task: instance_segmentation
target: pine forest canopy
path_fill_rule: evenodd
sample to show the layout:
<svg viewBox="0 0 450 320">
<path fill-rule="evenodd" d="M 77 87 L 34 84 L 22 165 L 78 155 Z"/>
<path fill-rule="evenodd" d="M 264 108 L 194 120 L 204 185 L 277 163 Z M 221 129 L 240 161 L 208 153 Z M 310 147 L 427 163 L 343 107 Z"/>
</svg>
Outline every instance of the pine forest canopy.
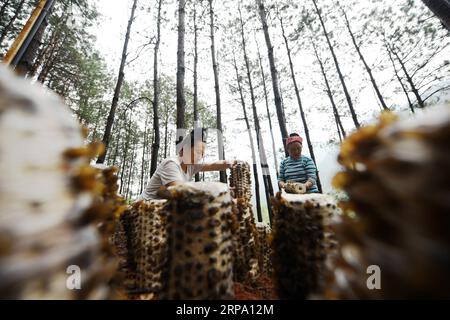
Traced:
<svg viewBox="0 0 450 320">
<path fill-rule="evenodd" d="M 261 205 L 267 207 L 267 198 L 276 184 L 277 166 L 285 155 L 283 139 L 291 132 L 298 132 L 305 140 L 303 152 L 315 159 L 324 192 L 331 192 L 330 179 L 335 169 L 334 153 L 341 140 L 358 126 L 369 123 L 383 110 L 405 113 L 415 113 L 450 99 L 450 79 L 448 13 L 445 1 L 431 1 L 405 0 L 393 1 L 317 0 L 297 1 L 291 0 L 159 1 L 59 0 L 52 6 L 50 14 L 36 33 L 34 44 L 28 48 L 26 77 L 53 90 L 64 99 L 80 122 L 89 129 L 88 141 L 103 140 L 107 146 L 105 157 L 98 161 L 119 167 L 120 191 L 131 200 L 138 195 L 158 163 L 167 156 L 174 155 L 178 128 L 191 129 L 198 123 L 210 128 L 222 128 L 226 158 L 238 158 L 254 164 L 254 179 L 259 180 Z M 34 0 L 0 0 L 0 58 L 4 56 L 21 31 L 27 20 L 40 1 Z M 218 159 L 217 137 L 211 137 L 209 159 Z M 219 173 L 212 173 L 196 179 L 219 180 Z M 267 161 L 268 169 L 260 165 Z"/>
</svg>

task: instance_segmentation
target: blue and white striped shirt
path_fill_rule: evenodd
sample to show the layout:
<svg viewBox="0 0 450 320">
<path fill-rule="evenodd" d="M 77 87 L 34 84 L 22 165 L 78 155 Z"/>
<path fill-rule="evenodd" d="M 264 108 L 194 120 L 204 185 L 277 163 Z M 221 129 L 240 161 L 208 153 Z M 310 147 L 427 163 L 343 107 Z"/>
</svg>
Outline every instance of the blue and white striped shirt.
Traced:
<svg viewBox="0 0 450 320">
<path fill-rule="evenodd" d="M 292 159 L 290 156 L 286 158 L 281 162 L 280 167 L 278 181 L 286 182 L 290 180 L 295 182 L 306 183 L 309 179 L 314 185 L 306 192 L 311 193 L 318 193 L 317 184 L 316 182 L 317 178 L 316 169 L 314 162 L 308 157 L 301 155 L 301 157 L 297 160 Z"/>
</svg>

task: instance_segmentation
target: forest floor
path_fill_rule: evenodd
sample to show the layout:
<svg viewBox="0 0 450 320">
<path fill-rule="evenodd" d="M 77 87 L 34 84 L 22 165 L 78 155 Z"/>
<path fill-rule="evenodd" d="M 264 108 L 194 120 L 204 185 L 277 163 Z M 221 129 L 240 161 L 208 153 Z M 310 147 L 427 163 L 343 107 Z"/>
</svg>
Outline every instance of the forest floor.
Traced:
<svg viewBox="0 0 450 320">
<path fill-rule="evenodd" d="M 277 300 L 278 298 L 275 292 L 274 286 L 271 278 L 264 274 L 258 278 L 256 282 L 252 284 L 247 284 L 235 282 L 234 286 L 235 294 L 235 300 Z"/>
<path fill-rule="evenodd" d="M 237 282 L 234 283 L 234 294 L 235 292 L 234 300 L 277 300 L 278 298 L 275 292 L 274 286 L 271 278 L 264 274 L 259 277 L 254 283 L 248 284 Z M 158 298 L 153 294 L 135 294 L 133 295 L 128 295 L 127 299 L 132 300 L 155 300 Z"/>
</svg>

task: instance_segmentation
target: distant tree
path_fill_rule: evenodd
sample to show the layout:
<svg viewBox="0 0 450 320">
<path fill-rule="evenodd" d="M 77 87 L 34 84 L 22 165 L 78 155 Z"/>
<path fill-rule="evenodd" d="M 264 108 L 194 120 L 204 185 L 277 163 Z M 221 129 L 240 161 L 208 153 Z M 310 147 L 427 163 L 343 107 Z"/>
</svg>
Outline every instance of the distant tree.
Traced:
<svg viewBox="0 0 450 320">
<path fill-rule="evenodd" d="M 122 52 L 122 56 L 120 65 L 118 78 L 115 89 L 111 107 L 108 117 L 103 138 L 102 140 L 105 146 L 105 152 L 97 158 L 97 163 L 104 163 L 106 155 L 108 151 L 109 142 L 111 133 L 111 129 L 113 125 L 114 121 L 115 113 L 119 99 L 120 93 L 124 78 L 124 70 L 127 58 L 128 49 L 128 45 L 130 37 L 131 32 L 131 28 L 135 18 L 135 13 L 137 5 L 137 0 L 133 0 L 133 5 L 131 10 L 131 14 L 129 19 Z"/>
<path fill-rule="evenodd" d="M 286 49 L 287 54 L 289 63 L 289 67 L 296 97 L 299 108 L 301 118 L 304 130 L 309 152 L 312 159 L 317 168 L 317 163 L 310 135 L 309 127 L 305 112 L 304 110 L 296 77 L 294 70 L 294 67 L 292 59 L 291 50 L 288 39 L 286 34 L 282 16 L 277 8 L 277 16 L 279 20 L 282 32 L 282 35 Z M 322 192 L 322 188 L 319 173 L 317 170 L 317 185 L 319 192 Z"/>
<path fill-rule="evenodd" d="M 246 124 L 246 130 L 248 134 L 251 149 L 253 169 L 255 193 L 255 197 L 257 213 L 258 222 L 262 222 L 261 202 L 259 186 L 259 182 L 257 165 L 255 148 L 253 138 L 251 133 L 251 129 L 249 120 L 247 114 L 246 106 L 241 81 L 242 83 L 242 78 L 239 73 L 235 56 L 235 52 L 233 50 L 233 65 L 235 70 L 236 76 L 237 90 L 239 94 L 241 104 L 243 112 L 245 124 Z"/>
<path fill-rule="evenodd" d="M 356 113 L 353 104 L 351 97 L 342 73 L 341 68 L 336 55 L 334 48 L 332 44 L 322 16 L 321 10 L 319 8 L 317 4 L 317 0 L 312 0 L 314 7 L 325 37 L 336 68 L 337 73 L 342 86 L 351 115 L 356 128 L 360 128 L 360 124 Z"/>
<path fill-rule="evenodd" d="M 256 0 L 256 4 L 262 26 L 265 38 L 268 53 L 268 57 L 270 65 L 270 69 L 272 81 L 272 85 L 274 94 L 274 98 L 276 109 L 278 121 L 282 138 L 282 144 L 285 149 L 285 142 L 288 136 L 286 125 L 286 120 L 284 110 L 282 104 L 279 87 L 278 75 L 276 65 L 275 67 L 274 49 L 272 45 L 269 33 L 267 21 L 266 12 L 263 0 Z"/>
<path fill-rule="evenodd" d="M 266 83 L 266 78 L 263 65 L 258 43 L 255 36 L 255 40 L 257 49 L 258 59 L 260 70 L 261 79 L 263 87 L 263 92 L 266 109 L 267 117 L 269 125 L 269 128 L 271 136 L 272 145 L 272 149 L 277 177 L 278 177 L 279 173 L 278 169 L 279 169 L 277 154 L 273 132 L 272 121 L 270 112 L 269 108 L 268 95 Z"/>
<path fill-rule="evenodd" d="M 243 20 L 240 6 L 238 6 L 239 17 L 239 21 L 241 40 L 241 47 L 244 59 L 245 66 L 247 77 L 247 81 L 250 93 L 254 124 L 258 149 L 258 151 L 260 158 L 261 171 L 262 171 L 266 197 L 267 204 L 271 203 L 270 202 L 270 197 L 273 197 L 274 193 L 271 178 L 269 167 L 267 162 L 267 158 L 263 139 L 262 138 L 260 123 L 257 109 L 252 77 L 252 71 L 250 65 L 249 59 L 247 53 L 247 47 L 245 35 L 244 24 Z M 268 205 L 269 217 L 270 221 L 272 221 L 272 212 L 271 207 L 272 206 Z M 247 118 L 246 113 L 244 118 Z M 243 103 L 244 111 L 245 109 L 244 105 Z"/>
<path fill-rule="evenodd" d="M 154 139 L 152 145 L 152 152 L 150 174 L 151 176 L 155 172 L 157 167 L 158 161 L 158 153 L 160 145 L 160 139 L 159 116 L 159 84 L 158 63 L 158 59 L 159 49 L 161 38 L 161 9 L 163 0 L 158 0 L 158 4 L 156 28 L 157 29 L 154 50 L 153 77 L 153 99 L 152 103 L 153 107 L 153 121 Z"/>
<path fill-rule="evenodd" d="M 395 73 L 400 77 L 402 84 L 416 99 L 412 103 L 413 107 L 423 108 L 427 105 L 427 101 L 439 93 L 450 89 L 450 61 L 445 53 L 450 45 L 450 41 L 447 30 L 441 28 L 438 21 L 427 17 L 430 13 L 426 6 L 422 2 L 410 0 L 400 0 L 394 7 L 391 3 L 374 12 L 370 18 L 379 20 L 377 24 L 373 26 L 373 33 L 379 36 L 388 53 L 389 60 L 396 68 Z M 405 19 L 407 23 L 397 23 Z"/>
<path fill-rule="evenodd" d="M 348 18 L 344 8 L 338 2 L 338 6 L 339 6 L 342 12 L 347 29 L 352 40 L 352 42 L 359 57 L 364 66 L 365 69 L 369 77 L 371 83 L 376 93 L 377 98 L 378 98 L 381 105 L 384 110 L 389 110 L 389 109 L 381 93 L 378 85 L 374 77 L 373 72 L 371 68 L 368 64 L 361 50 L 360 45 L 357 41 L 355 35 L 350 26 L 350 22 Z"/>
<path fill-rule="evenodd" d="M 213 0 L 208 0 L 209 7 L 210 25 L 211 49 L 212 65 L 214 77 L 214 84 L 216 101 L 216 129 L 221 133 L 223 132 L 222 123 L 222 117 L 221 104 L 220 91 L 219 72 L 216 59 L 215 38 L 215 28 L 214 15 Z M 224 148 L 223 143 L 222 136 L 220 133 L 217 138 L 218 138 L 218 145 L 219 155 L 224 155 Z M 226 172 L 224 171 L 220 171 L 220 181 L 224 183 L 227 181 Z"/>
<path fill-rule="evenodd" d="M 178 0 L 178 38 L 177 61 L 177 67 L 176 98 L 177 111 L 176 122 L 177 131 L 176 141 L 183 137 L 184 133 L 180 131 L 185 129 L 185 105 L 186 105 L 184 88 L 185 86 L 184 82 L 185 78 L 185 52 L 184 48 L 185 44 L 185 0 Z"/>
</svg>

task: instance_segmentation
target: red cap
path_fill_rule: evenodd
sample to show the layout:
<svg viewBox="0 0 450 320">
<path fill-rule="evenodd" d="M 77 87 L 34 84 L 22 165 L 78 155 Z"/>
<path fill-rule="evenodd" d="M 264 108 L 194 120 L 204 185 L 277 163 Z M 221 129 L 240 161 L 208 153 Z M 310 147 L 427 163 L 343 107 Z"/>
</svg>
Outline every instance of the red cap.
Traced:
<svg viewBox="0 0 450 320">
<path fill-rule="evenodd" d="M 288 137 L 286 141 L 286 146 L 290 144 L 290 143 L 297 142 L 301 143 L 301 144 L 303 143 L 303 139 L 301 137 L 297 136 L 291 136 L 293 137 Z"/>
</svg>

